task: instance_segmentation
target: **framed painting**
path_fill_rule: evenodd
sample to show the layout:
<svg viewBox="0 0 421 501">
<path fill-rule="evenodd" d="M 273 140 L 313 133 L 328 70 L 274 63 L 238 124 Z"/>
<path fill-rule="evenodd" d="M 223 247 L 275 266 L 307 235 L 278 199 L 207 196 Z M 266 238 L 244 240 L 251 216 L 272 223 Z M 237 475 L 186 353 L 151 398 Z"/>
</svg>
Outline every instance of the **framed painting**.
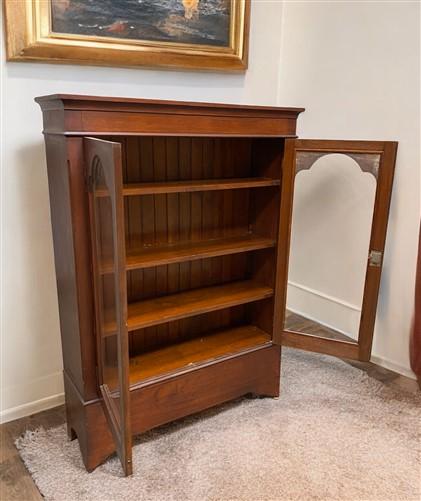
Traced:
<svg viewBox="0 0 421 501">
<path fill-rule="evenodd" d="M 132 67 L 139 66 L 231 71 L 244 71 L 247 67 L 250 0 L 4 0 L 7 60 L 12 61 L 41 61 L 48 62 Z"/>
</svg>

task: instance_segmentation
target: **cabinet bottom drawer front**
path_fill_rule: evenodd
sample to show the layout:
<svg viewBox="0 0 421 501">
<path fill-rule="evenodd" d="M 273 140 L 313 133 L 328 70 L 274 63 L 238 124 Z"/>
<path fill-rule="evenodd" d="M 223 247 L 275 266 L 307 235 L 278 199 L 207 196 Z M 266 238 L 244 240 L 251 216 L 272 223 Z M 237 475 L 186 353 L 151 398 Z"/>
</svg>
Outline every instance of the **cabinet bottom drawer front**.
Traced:
<svg viewBox="0 0 421 501">
<path fill-rule="evenodd" d="M 280 347 L 273 345 L 207 366 L 194 371 L 143 387 L 131 390 L 131 406 L 132 428 L 133 434 L 138 434 L 158 426 L 201 411 L 250 393 L 258 395 L 275 397 L 279 395 Z"/>
</svg>

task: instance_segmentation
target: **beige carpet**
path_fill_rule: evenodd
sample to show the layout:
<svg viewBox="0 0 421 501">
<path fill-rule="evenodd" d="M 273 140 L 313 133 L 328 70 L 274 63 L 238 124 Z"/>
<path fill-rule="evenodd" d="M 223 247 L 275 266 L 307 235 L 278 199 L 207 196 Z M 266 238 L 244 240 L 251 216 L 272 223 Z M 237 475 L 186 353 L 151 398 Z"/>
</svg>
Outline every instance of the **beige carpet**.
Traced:
<svg viewBox="0 0 421 501">
<path fill-rule="evenodd" d="M 112 500 L 190 500 L 194 501 L 207 500 L 417 500 L 421 500 L 420 451 L 421 398 L 416 395 L 401 395 L 367 376 L 361 371 L 333 358 L 285 349 L 282 370 L 282 394 L 280 399 L 244 399 L 142 435 L 134 448 L 134 477 L 122 478 L 118 461 L 114 457 L 90 474 L 84 472 L 77 441 L 68 442 L 64 427 L 28 433 L 17 441 L 21 455 L 47 501 Z"/>
</svg>

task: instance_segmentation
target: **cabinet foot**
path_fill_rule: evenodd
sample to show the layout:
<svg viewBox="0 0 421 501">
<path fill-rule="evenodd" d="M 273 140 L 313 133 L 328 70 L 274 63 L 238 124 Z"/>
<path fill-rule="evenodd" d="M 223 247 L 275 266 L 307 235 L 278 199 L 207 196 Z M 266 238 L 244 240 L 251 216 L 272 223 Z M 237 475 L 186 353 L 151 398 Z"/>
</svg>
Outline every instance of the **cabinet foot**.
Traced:
<svg viewBox="0 0 421 501">
<path fill-rule="evenodd" d="M 278 399 L 280 394 L 279 387 L 279 380 L 276 382 L 272 382 L 270 386 L 268 388 L 264 389 L 260 389 L 254 392 L 253 395 L 254 396 L 258 398 L 271 398 Z"/>
<path fill-rule="evenodd" d="M 69 421 L 67 421 L 67 434 L 70 441 L 72 441 L 76 439 L 77 437 L 76 433 L 73 428 L 69 425 Z"/>
<path fill-rule="evenodd" d="M 267 376 L 263 379 L 260 380 L 258 384 L 253 393 L 258 397 L 264 398 L 267 397 L 278 398 L 280 394 L 280 367 L 279 358 L 275 358 L 275 361 L 271 365 L 267 367 Z"/>
<path fill-rule="evenodd" d="M 71 441 L 77 437 L 79 444 L 83 461 L 87 471 L 91 472 L 111 455 L 115 452 L 114 444 L 100 401 L 85 403 L 81 401 L 73 385 L 65 376 L 66 411 L 67 419 L 67 433 Z"/>
</svg>

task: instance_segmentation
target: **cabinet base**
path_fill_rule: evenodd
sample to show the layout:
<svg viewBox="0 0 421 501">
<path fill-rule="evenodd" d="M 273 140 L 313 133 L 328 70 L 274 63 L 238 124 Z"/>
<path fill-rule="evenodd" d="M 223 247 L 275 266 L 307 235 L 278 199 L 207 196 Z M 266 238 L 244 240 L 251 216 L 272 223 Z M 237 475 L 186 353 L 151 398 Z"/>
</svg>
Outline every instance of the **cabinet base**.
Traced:
<svg viewBox="0 0 421 501">
<path fill-rule="evenodd" d="M 280 378 L 280 346 L 270 345 L 229 359 L 223 360 L 184 374 L 176 375 L 131 390 L 131 415 L 133 436 L 158 426 L 248 394 L 259 396 L 278 397 Z M 83 460 L 87 470 L 92 471 L 108 457 L 115 452 L 114 442 L 105 417 L 100 400 L 83 401 L 69 377 L 65 373 L 66 410 L 68 435 L 71 440 L 78 438 Z"/>
</svg>

